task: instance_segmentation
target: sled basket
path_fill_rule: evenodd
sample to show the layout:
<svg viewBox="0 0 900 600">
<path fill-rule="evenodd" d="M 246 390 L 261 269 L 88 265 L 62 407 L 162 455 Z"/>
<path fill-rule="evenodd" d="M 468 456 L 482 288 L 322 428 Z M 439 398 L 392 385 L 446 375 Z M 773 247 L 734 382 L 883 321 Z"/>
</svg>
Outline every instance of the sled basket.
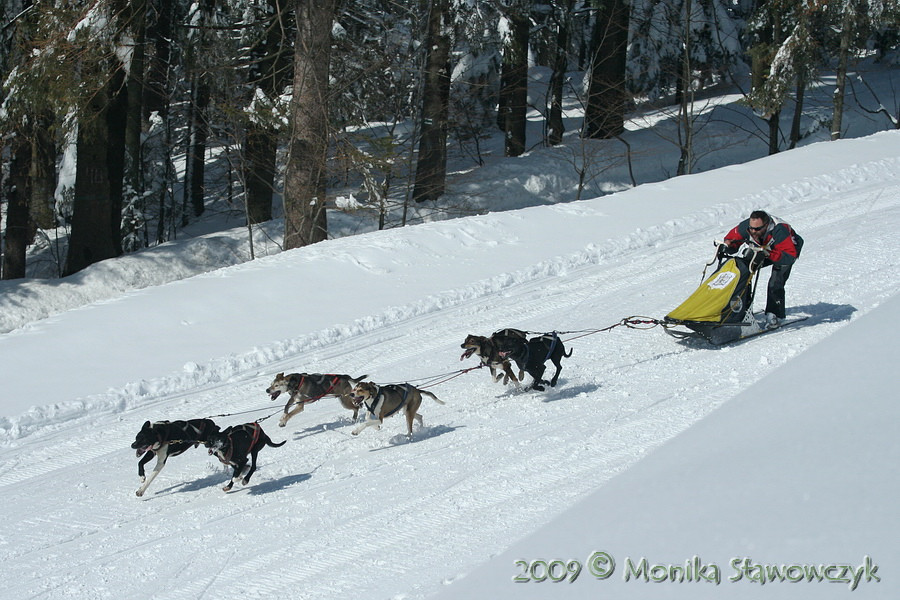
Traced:
<svg viewBox="0 0 900 600">
<path fill-rule="evenodd" d="M 736 340 L 759 329 L 751 310 L 754 291 L 751 263 L 740 257 L 730 257 L 722 263 L 714 273 L 704 280 L 694 293 L 664 318 L 666 332 L 679 339 L 683 339 L 700 336 L 714 344 L 719 344 Z M 685 326 L 689 331 L 677 331 L 673 326 Z"/>
</svg>

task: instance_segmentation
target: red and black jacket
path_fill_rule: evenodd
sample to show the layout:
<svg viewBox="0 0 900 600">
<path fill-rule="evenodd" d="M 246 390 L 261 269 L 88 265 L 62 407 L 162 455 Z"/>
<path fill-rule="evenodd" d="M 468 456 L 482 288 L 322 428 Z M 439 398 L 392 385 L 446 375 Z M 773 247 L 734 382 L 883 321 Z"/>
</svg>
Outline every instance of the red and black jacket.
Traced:
<svg viewBox="0 0 900 600">
<path fill-rule="evenodd" d="M 793 230 L 789 224 L 770 215 L 770 220 L 764 233 L 761 238 L 763 244 L 769 249 L 768 257 L 768 263 L 781 266 L 791 266 L 799 256 L 804 240 Z M 752 239 L 749 229 L 749 218 L 740 223 L 724 236 L 725 243 L 732 249 L 737 249 L 743 241 Z"/>
</svg>

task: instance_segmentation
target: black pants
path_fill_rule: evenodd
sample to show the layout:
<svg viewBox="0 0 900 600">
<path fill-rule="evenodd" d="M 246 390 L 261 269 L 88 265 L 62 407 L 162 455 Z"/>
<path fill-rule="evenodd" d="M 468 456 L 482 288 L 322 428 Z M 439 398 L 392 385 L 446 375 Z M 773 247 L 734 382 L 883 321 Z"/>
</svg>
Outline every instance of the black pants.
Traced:
<svg viewBox="0 0 900 600">
<path fill-rule="evenodd" d="M 765 312 L 772 313 L 780 319 L 785 319 L 785 284 L 789 277 L 793 265 L 783 266 L 774 265 L 768 282 L 767 293 L 767 302 Z"/>
</svg>

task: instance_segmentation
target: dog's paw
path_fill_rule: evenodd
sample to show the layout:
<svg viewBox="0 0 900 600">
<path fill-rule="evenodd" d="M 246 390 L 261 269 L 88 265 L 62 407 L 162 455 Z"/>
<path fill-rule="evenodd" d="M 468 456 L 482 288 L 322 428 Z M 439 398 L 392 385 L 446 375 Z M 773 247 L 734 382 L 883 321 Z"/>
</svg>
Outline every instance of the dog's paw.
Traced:
<svg viewBox="0 0 900 600">
<path fill-rule="evenodd" d="M 142 497 L 144 492 L 143 490 L 137 490 L 135 493 L 137 497 Z"/>
<path fill-rule="evenodd" d="M 229 483 L 229 484 L 225 486 L 222 488 L 224 492 L 228 492 L 232 489 L 233 485 L 233 483 Z"/>
</svg>

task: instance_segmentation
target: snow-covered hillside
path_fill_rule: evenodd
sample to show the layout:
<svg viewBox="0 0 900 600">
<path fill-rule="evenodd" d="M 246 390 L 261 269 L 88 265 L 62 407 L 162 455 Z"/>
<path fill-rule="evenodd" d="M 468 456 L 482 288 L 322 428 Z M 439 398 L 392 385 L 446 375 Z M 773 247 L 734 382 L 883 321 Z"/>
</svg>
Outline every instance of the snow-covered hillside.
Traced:
<svg viewBox="0 0 900 600">
<path fill-rule="evenodd" d="M 214 598 L 236 593 L 249 598 L 378 598 L 473 597 L 465 576 L 485 564 L 492 594 L 558 596 L 561 584 L 515 584 L 516 565 L 488 561 L 604 489 L 648 460 L 672 466 L 686 446 L 727 472 L 733 457 L 708 430 L 717 421 L 735 427 L 730 411 L 743 410 L 757 398 L 767 411 L 740 434 L 770 447 L 799 446 L 840 448 L 844 467 L 865 464 L 868 473 L 894 481 L 898 445 L 882 427 L 780 428 L 777 407 L 794 401 L 812 411 L 830 371 L 797 370 L 818 380 L 779 394 L 795 363 L 809 355 L 828 366 L 863 316 L 895 322 L 900 279 L 896 258 L 900 220 L 900 132 L 886 132 L 860 139 L 818 144 L 748 164 L 639 187 L 607 198 L 430 224 L 345 238 L 92 303 L 22 327 L 0 337 L 3 395 L 0 428 L 0 556 L 8 574 L 1 598 Z M 717 349 L 677 342 L 658 329 L 605 328 L 633 315 L 661 318 L 695 289 L 715 239 L 755 208 L 764 208 L 792 223 L 807 241 L 788 286 L 789 313 L 809 316 L 802 325 Z M 408 444 L 399 417 L 353 438 L 348 413 L 333 399 L 322 399 L 279 429 L 265 387 L 279 371 L 366 374 L 377 383 L 408 381 L 429 387 L 446 405 L 424 400 L 424 425 Z M 281 448 L 264 448 L 250 486 L 222 493 L 228 473 L 201 448 L 171 459 L 144 497 L 137 499 L 137 460 L 130 444 L 143 421 L 210 416 L 223 426 L 258 420 Z M 853 484 L 833 498 L 819 494 L 825 473 L 798 465 L 790 482 L 792 493 L 807 489 L 827 516 L 814 530 L 786 531 L 782 547 L 796 548 L 798 557 L 773 560 L 861 561 L 841 553 L 844 534 L 851 528 L 858 546 L 870 541 L 883 580 L 859 585 L 852 597 L 885 598 L 896 588 L 897 536 L 890 513 L 881 520 L 837 513 L 860 491 Z M 564 361 L 559 386 L 545 392 L 518 391 L 491 382 L 485 369 L 460 374 L 476 360 L 459 361 L 463 338 L 509 326 L 540 332 L 557 330 L 574 355 Z M 692 535 L 690 553 L 719 559 L 723 546 L 764 556 L 770 540 L 753 521 Z M 855 372 L 843 372 L 826 409 L 837 419 L 853 417 L 852 393 L 882 395 L 894 373 L 886 366 L 855 381 Z M 53 291 L 11 293 L 4 295 L 4 310 L 31 310 L 29 302 L 53 297 Z M 781 585 L 799 597 L 844 596 L 847 586 Z M 876 346 L 852 345 L 876 360 L 893 355 L 896 337 L 881 337 Z M 640 486 L 619 485 L 611 498 L 624 505 L 661 507 L 631 496 Z M 730 519 L 728 500 L 704 499 L 709 521 Z M 778 495 L 777 488 L 759 499 L 776 516 L 797 494 Z M 772 450 L 741 468 L 773 469 L 779 454 Z M 597 532 L 568 530 L 575 555 Z M 683 563 L 682 546 L 665 554 L 666 533 L 657 562 Z M 663 588 L 669 597 L 696 597 L 696 589 L 676 584 Z M 810 546 L 835 550 L 819 560 L 802 555 Z M 659 521 L 667 515 L 637 513 L 634 523 Z M 769 598 L 774 585 L 753 588 L 752 597 Z M 578 582 L 565 589 L 593 593 L 594 587 Z M 667 478 L 674 499 L 681 479 Z M 724 583 L 713 592 L 734 597 Z M 110 285 L 100 277 L 83 285 Z M 686 470 L 685 486 L 698 479 Z"/>
</svg>

